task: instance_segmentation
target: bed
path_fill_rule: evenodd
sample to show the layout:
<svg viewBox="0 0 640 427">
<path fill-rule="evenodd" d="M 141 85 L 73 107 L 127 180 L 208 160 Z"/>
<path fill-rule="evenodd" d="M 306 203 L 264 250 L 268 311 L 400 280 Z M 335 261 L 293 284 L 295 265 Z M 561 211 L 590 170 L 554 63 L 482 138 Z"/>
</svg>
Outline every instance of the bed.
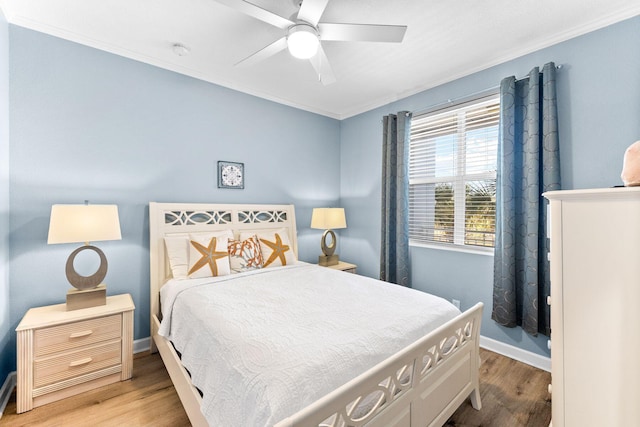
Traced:
<svg viewBox="0 0 640 427">
<path fill-rule="evenodd" d="M 287 233 L 291 250 L 297 256 L 297 234 L 294 205 L 247 205 L 172 203 L 150 203 L 150 276 L 152 351 L 159 351 L 192 425 L 356 426 L 441 426 L 468 397 L 476 410 L 481 408 L 478 376 L 479 364 L 479 331 L 483 304 L 478 304 L 465 312 L 452 312 L 450 304 L 430 295 L 367 278 L 300 262 L 220 277 L 175 281 L 164 239 L 202 233 L 232 230 L 235 236 L 275 231 Z M 340 334 L 342 327 L 334 327 L 369 315 L 363 331 Z M 395 311 L 386 309 L 372 312 L 378 290 Z M 198 329 L 196 339 L 186 335 L 198 318 L 206 319 L 207 329 Z M 228 337 L 253 333 L 244 344 L 235 345 Z M 240 372 L 244 366 L 260 366 L 250 379 Z M 209 342 L 210 348 L 191 350 L 194 341 Z M 258 313 L 262 315 L 245 326 L 245 313 Z M 287 366 L 281 359 L 283 347 L 293 356 Z M 264 345 L 277 363 L 267 367 Z M 397 298 L 406 298 L 407 291 L 413 304 L 391 303 Z M 401 317 L 429 319 L 417 326 Z M 212 384 L 211 377 L 223 379 L 224 387 Z M 284 331 L 277 337 L 268 336 L 268 329 Z M 312 334 L 311 342 L 298 342 L 306 334 Z M 284 328 L 289 326 L 302 331 L 300 336 Z M 365 341 L 351 344 L 349 334 Z M 241 366 L 230 364 L 229 359 L 242 359 Z M 276 396 L 277 403 L 257 401 Z M 394 322 L 398 323 L 388 327 L 374 322 Z M 324 321 L 333 318 L 334 329 L 329 334 L 330 323 Z M 321 348 L 313 349 L 314 342 L 323 343 Z M 285 310 L 277 311 L 283 303 L 289 304 Z M 232 414 L 245 407 L 246 414 Z M 339 349 L 330 354 L 324 347 Z M 385 343 L 380 350 L 372 343 Z M 235 417 L 248 416 L 244 423 Z M 317 280 L 324 284 L 318 291 Z M 387 335 L 381 333 L 387 329 L 393 332 Z M 246 304 L 248 311 L 239 311 Z"/>
</svg>

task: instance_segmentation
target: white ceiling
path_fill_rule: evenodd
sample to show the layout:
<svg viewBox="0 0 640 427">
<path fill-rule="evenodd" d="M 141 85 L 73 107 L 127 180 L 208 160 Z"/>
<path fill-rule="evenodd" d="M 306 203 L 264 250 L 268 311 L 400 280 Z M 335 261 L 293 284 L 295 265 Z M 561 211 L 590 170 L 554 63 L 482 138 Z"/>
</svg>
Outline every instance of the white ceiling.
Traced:
<svg viewBox="0 0 640 427">
<path fill-rule="evenodd" d="M 323 41 L 323 46 L 337 79 L 336 83 L 326 86 L 322 84 L 309 61 L 292 58 L 286 50 L 249 67 L 234 67 L 237 62 L 283 36 L 282 30 L 211 0 L 0 0 L 0 6 L 8 22 L 113 53 L 274 101 L 338 119 L 343 119 L 576 36 L 640 14 L 640 0 L 330 0 L 320 22 L 408 25 L 403 43 L 346 42 Z M 254 4 L 287 18 L 296 13 L 297 7 L 293 0 L 251 0 Z M 177 43 L 187 46 L 191 52 L 184 56 L 175 55 L 172 46 Z"/>
</svg>

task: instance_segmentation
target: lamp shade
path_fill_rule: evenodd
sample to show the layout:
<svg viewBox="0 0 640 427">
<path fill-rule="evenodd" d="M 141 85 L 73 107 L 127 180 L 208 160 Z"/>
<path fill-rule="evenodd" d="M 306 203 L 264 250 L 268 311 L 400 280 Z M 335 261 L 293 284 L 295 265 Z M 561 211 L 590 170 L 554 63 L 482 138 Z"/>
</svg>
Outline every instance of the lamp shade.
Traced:
<svg viewBox="0 0 640 427">
<path fill-rule="evenodd" d="M 51 210 L 50 223 L 48 237 L 48 244 L 70 243 L 103 241 L 112 240 L 121 240 L 121 233 L 117 205 L 86 205 L 53 205 Z"/>
<path fill-rule="evenodd" d="M 336 229 L 347 228 L 344 208 L 314 208 L 312 214 L 311 225 L 310 227 L 314 229 Z"/>
</svg>

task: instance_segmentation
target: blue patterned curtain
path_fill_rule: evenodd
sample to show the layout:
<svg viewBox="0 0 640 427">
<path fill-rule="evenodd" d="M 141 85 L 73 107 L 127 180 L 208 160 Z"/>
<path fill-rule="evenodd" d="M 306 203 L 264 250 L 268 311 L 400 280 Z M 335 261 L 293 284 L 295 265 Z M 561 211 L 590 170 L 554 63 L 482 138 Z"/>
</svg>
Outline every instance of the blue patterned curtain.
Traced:
<svg viewBox="0 0 640 427">
<path fill-rule="evenodd" d="M 501 110 L 498 155 L 496 210 L 496 238 L 494 264 L 494 279 L 492 319 L 502 325 L 509 327 L 521 326 L 528 333 L 535 336 L 539 333 L 550 335 L 550 312 L 545 300 L 550 291 L 548 252 L 548 240 L 546 236 L 546 202 L 541 195 L 545 191 L 560 189 L 560 177 L 555 80 L 555 64 L 547 63 L 541 73 L 537 67 L 532 70 L 527 78 L 520 80 L 510 77 L 503 79 L 500 90 Z"/>
<path fill-rule="evenodd" d="M 382 176 L 382 222 L 380 279 L 405 286 L 411 287 L 408 227 L 408 191 L 409 187 L 408 178 L 408 157 L 411 114 L 404 111 L 394 115 L 388 115 L 383 118 L 383 153 Z"/>
</svg>

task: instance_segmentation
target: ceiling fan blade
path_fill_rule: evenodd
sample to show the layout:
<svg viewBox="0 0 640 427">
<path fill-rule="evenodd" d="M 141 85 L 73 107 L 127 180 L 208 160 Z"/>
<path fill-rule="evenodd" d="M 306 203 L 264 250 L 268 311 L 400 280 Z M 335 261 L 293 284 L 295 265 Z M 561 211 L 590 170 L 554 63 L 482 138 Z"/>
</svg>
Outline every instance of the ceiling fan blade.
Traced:
<svg viewBox="0 0 640 427">
<path fill-rule="evenodd" d="M 286 29 L 295 23 L 291 21 L 253 4 L 242 0 L 214 0 L 219 3 L 220 3 L 247 15 L 272 25 L 282 29 Z"/>
<path fill-rule="evenodd" d="M 321 45 L 318 47 L 318 51 L 315 56 L 309 59 L 319 77 L 319 80 L 326 86 L 335 82 L 336 82 L 336 78 L 330 65 L 327 57 Z"/>
<path fill-rule="evenodd" d="M 403 39 L 408 26 L 388 25 L 352 24 L 319 23 L 318 26 L 321 40 L 344 41 L 361 41 L 384 42 L 401 42 Z"/>
<path fill-rule="evenodd" d="M 262 49 L 258 51 L 244 59 L 236 63 L 235 66 L 241 65 L 244 66 L 250 66 L 263 60 L 287 48 L 287 44 L 286 37 L 284 37 L 279 39 Z"/>
<path fill-rule="evenodd" d="M 318 23 L 327 5 L 329 0 L 304 0 L 301 5 L 298 13 L 297 18 L 311 24 L 311 25 L 316 26 Z"/>
</svg>

